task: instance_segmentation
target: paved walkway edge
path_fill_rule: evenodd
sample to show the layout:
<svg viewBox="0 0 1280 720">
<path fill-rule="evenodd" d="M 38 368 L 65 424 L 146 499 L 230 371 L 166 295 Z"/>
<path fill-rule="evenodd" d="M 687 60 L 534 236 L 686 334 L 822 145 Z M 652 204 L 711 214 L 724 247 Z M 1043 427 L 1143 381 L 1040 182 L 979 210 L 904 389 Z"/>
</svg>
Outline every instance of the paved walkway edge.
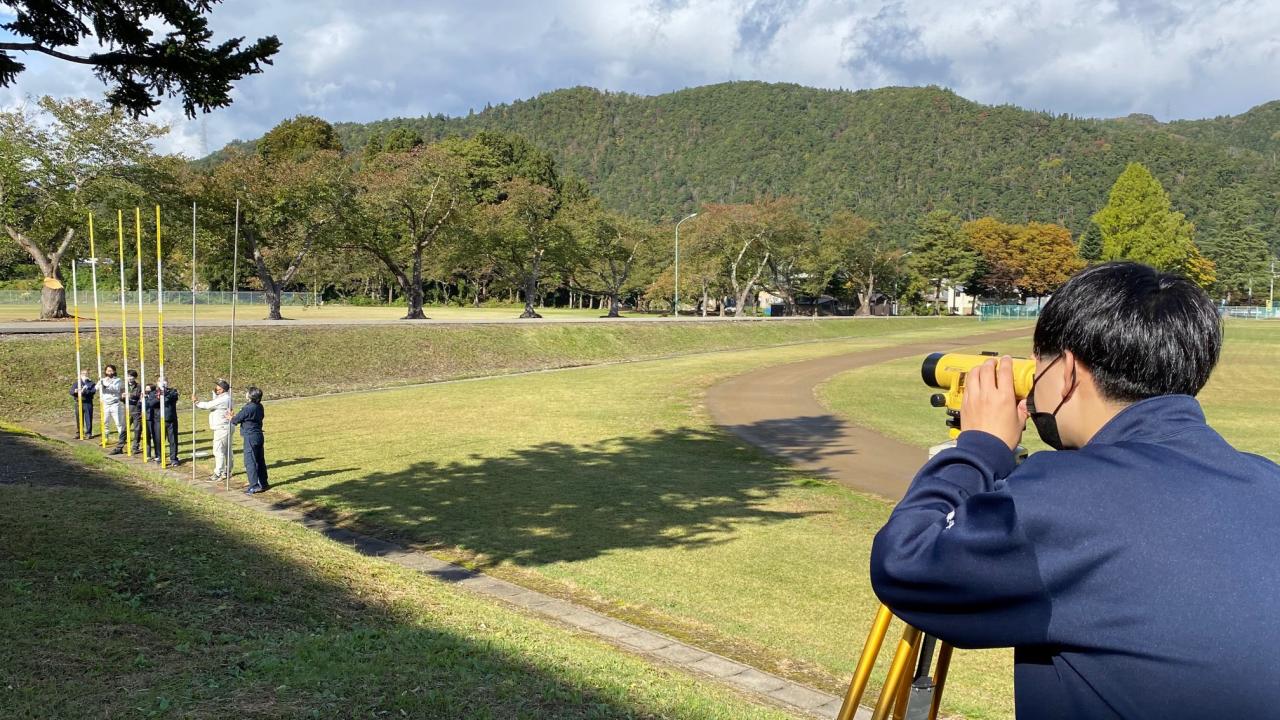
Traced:
<svg viewBox="0 0 1280 720">
<path fill-rule="evenodd" d="M 728 686 L 739 691 L 762 698 L 769 703 L 804 715 L 831 720 L 838 715 L 842 699 L 646 629 L 613 618 L 582 606 L 440 560 L 428 554 L 338 526 L 281 503 L 265 502 L 265 498 L 226 491 L 217 483 L 191 479 L 189 464 L 173 471 L 142 467 L 140 462 L 126 456 L 107 456 L 125 465 L 158 473 L 273 518 L 301 525 L 364 555 L 383 559 L 439 580 L 500 601 L 597 637 L 634 654 Z M 47 438 L 73 444 L 75 439 L 47 428 L 31 428 Z M 855 720 L 870 720 L 870 711 L 860 707 Z"/>
</svg>

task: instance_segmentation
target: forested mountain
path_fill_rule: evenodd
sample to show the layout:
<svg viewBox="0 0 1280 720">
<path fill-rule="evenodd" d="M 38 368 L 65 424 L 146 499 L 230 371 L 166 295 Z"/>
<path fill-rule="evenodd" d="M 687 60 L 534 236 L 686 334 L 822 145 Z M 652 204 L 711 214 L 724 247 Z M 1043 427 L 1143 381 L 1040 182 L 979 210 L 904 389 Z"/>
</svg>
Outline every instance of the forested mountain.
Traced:
<svg viewBox="0 0 1280 720">
<path fill-rule="evenodd" d="M 1236 117 L 1162 124 L 1143 116 L 1112 120 L 1087 119 L 974 103 L 941 88 L 889 88 L 851 92 L 755 82 L 733 82 L 648 97 L 583 88 L 561 90 L 460 117 L 399 118 L 364 124 L 339 123 L 335 127 L 348 152 L 359 150 L 370 138 L 400 127 L 411 128 L 428 140 L 489 129 L 520 133 L 553 154 L 563 171 L 582 177 L 611 207 L 652 220 L 672 219 L 704 202 L 738 202 L 764 194 L 797 196 L 811 215 L 821 219 L 842 208 L 876 220 L 904 240 L 920 216 L 936 208 L 950 209 L 969 219 L 991 214 L 1012 222 L 1055 221 L 1080 234 L 1127 162 L 1141 161 L 1160 179 L 1179 208 L 1203 231 L 1211 231 L 1221 194 L 1234 187 L 1259 199 L 1258 224 L 1272 237 L 1280 223 L 1280 102 L 1268 103 Z"/>
</svg>

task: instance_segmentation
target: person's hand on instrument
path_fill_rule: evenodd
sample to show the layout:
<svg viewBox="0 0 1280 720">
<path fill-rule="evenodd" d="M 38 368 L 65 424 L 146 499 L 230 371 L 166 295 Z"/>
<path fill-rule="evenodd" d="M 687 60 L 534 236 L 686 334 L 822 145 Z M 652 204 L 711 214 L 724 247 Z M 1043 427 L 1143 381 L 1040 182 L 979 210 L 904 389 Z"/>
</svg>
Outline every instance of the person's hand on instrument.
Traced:
<svg viewBox="0 0 1280 720">
<path fill-rule="evenodd" d="M 961 431 L 979 431 L 988 433 L 1002 440 L 1012 450 L 1019 444 L 1028 416 L 1023 403 L 1019 402 L 1014 391 L 1013 362 L 1008 355 L 997 360 L 993 358 L 967 373 L 961 411 Z"/>
</svg>

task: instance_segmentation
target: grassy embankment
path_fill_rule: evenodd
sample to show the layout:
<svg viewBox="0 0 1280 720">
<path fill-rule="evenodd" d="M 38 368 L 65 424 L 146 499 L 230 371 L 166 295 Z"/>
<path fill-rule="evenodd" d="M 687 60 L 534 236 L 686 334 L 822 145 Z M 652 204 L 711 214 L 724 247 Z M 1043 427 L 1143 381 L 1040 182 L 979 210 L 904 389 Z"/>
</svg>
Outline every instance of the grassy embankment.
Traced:
<svg viewBox="0 0 1280 720">
<path fill-rule="evenodd" d="M 312 327 L 293 326 L 240 328 L 236 334 L 235 383 L 243 388 L 256 383 L 270 398 L 319 394 L 669 355 L 871 335 L 903 329 L 939 327 L 976 328 L 978 324 L 967 320 L 914 318 L 892 319 L 875 318 L 809 321 L 726 323 L 611 323 L 595 325 L 552 325 Z M 71 335 L 0 335 L 0 419 L 57 422 L 73 417 L 67 392 L 74 378 L 75 352 Z M 200 330 L 197 334 L 197 390 L 205 396 L 215 380 L 229 372 L 229 331 L 225 328 Z M 184 392 L 182 420 L 189 422 L 188 399 L 191 382 L 191 337 L 189 331 L 172 326 L 165 330 L 166 369 L 173 384 Z M 102 341 L 104 360 L 123 369 L 120 333 L 103 330 Z M 145 336 L 148 378 L 154 379 L 158 366 L 156 333 L 149 330 Z M 82 365 L 97 372 L 92 331 L 82 339 Z M 130 367 L 137 367 L 138 337 L 134 328 L 129 335 Z"/>
</svg>

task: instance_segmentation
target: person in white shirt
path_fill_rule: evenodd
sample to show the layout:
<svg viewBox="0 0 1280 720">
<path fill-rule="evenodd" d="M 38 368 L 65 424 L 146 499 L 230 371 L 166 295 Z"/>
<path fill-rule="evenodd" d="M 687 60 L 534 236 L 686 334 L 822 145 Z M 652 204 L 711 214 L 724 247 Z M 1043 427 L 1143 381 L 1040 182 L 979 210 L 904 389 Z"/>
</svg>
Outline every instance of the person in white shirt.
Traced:
<svg viewBox="0 0 1280 720">
<path fill-rule="evenodd" d="M 222 480 L 229 479 L 233 469 L 233 462 L 230 425 L 226 416 L 231 407 L 230 387 L 226 380 L 219 379 L 215 384 L 213 397 L 210 401 L 196 402 L 196 407 L 209 411 L 209 426 L 213 433 L 213 453 L 215 461 L 215 468 L 210 480 Z M 194 393 L 191 400 L 196 401 Z"/>
<path fill-rule="evenodd" d="M 103 426 L 103 434 L 106 435 L 110 426 L 114 425 L 119 444 L 123 444 L 125 435 L 124 404 L 121 402 L 125 383 L 118 377 L 115 365 L 107 364 L 103 370 L 103 376 L 99 382 L 99 390 L 104 411 Z M 119 451 L 114 451 L 110 454 L 119 454 Z"/>
</svg>

